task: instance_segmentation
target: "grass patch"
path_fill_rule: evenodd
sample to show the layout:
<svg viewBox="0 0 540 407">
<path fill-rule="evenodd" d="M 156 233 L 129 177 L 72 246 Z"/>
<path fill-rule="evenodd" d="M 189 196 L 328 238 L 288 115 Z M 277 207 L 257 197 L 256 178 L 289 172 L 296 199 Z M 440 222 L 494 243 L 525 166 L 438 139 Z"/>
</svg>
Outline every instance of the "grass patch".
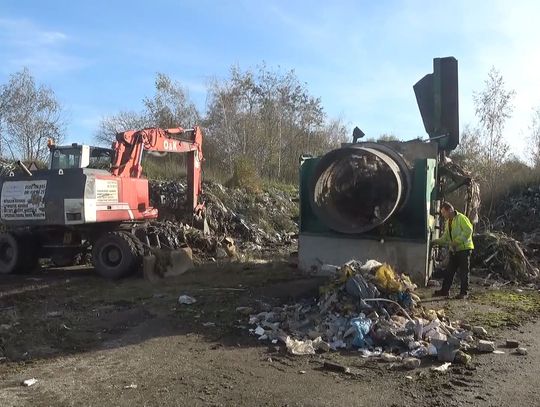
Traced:
<svg viewBox="0 0 540 407">
<path fill-rule="evenodd" d="M 468 319 L 471 324 L 476 325 L 493 328 L 499 328 L 509 326 L 518 326 L 524 321 L 517 315 L 509 312 L 503 311 L 492 311 L 488 312 L 474 312 L 470 314 Z"/>
<path fill-rule="evenodd" d="M 489 307 L 493 310 L 483 312 L 479 311 L 474 311 L 468 315 L 468 319 L 471 323 L 495 328 L 507 326 L 518 326 L 525 322 L 540 316 L 540 294 L 534 291 L 519 293 L 509 290 L 491 290 L 474 295 L 472 299 L 473 302 L 480 305 Z"/>
</svg>

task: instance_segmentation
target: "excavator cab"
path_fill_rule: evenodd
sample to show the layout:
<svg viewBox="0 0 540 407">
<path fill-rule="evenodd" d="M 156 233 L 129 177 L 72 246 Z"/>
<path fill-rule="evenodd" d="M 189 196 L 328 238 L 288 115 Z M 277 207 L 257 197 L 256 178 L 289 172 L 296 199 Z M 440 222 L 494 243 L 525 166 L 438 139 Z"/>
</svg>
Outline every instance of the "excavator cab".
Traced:
<svg viewBox="0 0 540 407">
<path fill-rule="evenodd" d="M 112 149 L 91 146 L 74 143 L 68 146 L 58 146 L 49 143 L 50 155 L 49 169 L 53 170 L 79 168 L 110 169 L 111 164 L 114 153 Z"/>
</svg>

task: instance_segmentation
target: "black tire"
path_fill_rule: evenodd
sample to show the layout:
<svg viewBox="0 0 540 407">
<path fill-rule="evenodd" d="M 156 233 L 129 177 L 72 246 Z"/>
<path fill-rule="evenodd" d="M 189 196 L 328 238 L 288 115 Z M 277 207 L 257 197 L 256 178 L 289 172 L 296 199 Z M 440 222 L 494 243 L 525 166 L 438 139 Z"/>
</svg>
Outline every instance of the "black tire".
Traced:
<svg viewBox="0 0 540 407">
<path fill-rule="evenodd" d="M 135 233 L 131 232 L 132 233 L 126 232 L 126 236 L 130 239 L 131 239 L 133 243 L 136 250 L 137 256 L 136 267 L 135 271 L 139 274 L 139 272 L 142 276 L 143 268 L 143 258 L 145 254 L 145 250 L 144 245 L 140 239 L 139 239 Z"/>
<path fill-rule="evenodd" d="M 19 241 L 13 234 L 9 233 L 0 233 L 0 274 L 11 274 L 16 273 L 19 269 L 21 265 L 21 249 Z"/>
<path fill-rule="evenodd" d="M 124 232 L 110 232 L 98 238 L 93 246 L 92 253 L 92 260 L 97 273 L 106 278 L 116 279 L 128 276 L 137 270 L 139 263 L 140 256 L 138 254 L 138 249 L 128 233 Z"/>
<path fill-rule="evenodd" d="M 17 273 L 29 273 L 38 270 L 40 266 L 39 263 L 39 254 L 40 248 L 38 243 L 35 237 L 31 233 L 27 232 L 16 234 L 16 238 L 19 243 L 21 254 L 20 264 Z"/>
<path fill-rule="evenodd" d="M 127 237 L 132 240 L 133 243 L 136 249 L 137 256 L 139 256 L 141 261 L 142 261 L 142 257 L 144 256 L 144 245 L 140 239 L 133 233 L 126 232 Z"/>
</svg>

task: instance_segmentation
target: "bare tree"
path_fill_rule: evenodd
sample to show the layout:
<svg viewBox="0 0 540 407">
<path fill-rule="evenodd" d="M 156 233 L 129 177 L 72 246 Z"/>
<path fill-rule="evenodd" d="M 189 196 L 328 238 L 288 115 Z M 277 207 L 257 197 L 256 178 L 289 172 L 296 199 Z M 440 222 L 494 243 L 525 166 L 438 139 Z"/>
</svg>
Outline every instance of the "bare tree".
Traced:
<svg viewBox="0 0 540 407">
<path fill-rule="evenodd" d="M 189 99 L 188 91 L 177 82 L 173 80 L 163 73 L 158 73 L 156 77 L 155 84 L 156 94 L 151 98 L 147 97 L 143 99 L 145 110 L 145 114 L 151 122 L 153 126 L 167 128 L 182 126 L 186 128 L 196 125 L 199 121 L 200 116 L 195 106 Z"/>
<path fill-rule="evenodd" d="M 531 123 L 529 127 L 529 135 L 528 140 L 529 142 L 528 155 L 534 168 L 539 169 L 540 167 L 540 107 L 537 107 L 533 112 Z"/>
<path fill-rule="evenodd" d="M 231 174 L 235 160 L 249 158 L 254 162 L 259 173 L 266 178 L 291 181 L 296 179 L 298 171 L 298 157 L 303 153 L 319 154 L 328 150 L 344 139 L 345 129 L 340 119 L 328 122 L 320 99 L 310 95 L 305 84 L 300 82 L 293 70 L 283 73 L 263 66 L 242 72 L 237 66 L 232 68 L 228 79 L 214 82 L 209 89 L 209 106 L 205 123 L 208 130 L 208 141 L 220 147 L 216 156 L 207 153 L 208 161 L 220 162 Z"/>
<path fill-rule="evenodd" d="M 146 97 L 142 100 L 144 108 L 141 112 L 129 111 L 122 111 L 116 114 L 102 118 L 95 136 L 96 141 L 102 145 L 110 145 L 115 138 L 116 133 L 132 129 L 139 129 L 149 127 L 156 127 L 169 128 L 181 126 L 185 128 L 198 124 L 200 116 L 195 106 L 189 99 L 188 92 L 179 83 L 172 80 L 166 75 L 162 73 L 157 73 L 155 81 L 155 94 L 151 97 Z"/>
<path fill-rule="evenodd" d="M 481 133 L 479 129 L 472 128 L 471 125 L 466 125 L 462 131 L 460 138 L 460 142 L 457 148 L 452 152 L 452 159 L 465 167 L 469 171 L 474 174 L 476 179 L 483 181 L 483 174 L 485 167 L 483 150 L 484 151 L 481 138 Z"/>
<path fill-rule="evenodd" d="M 24 68 L 23 70 L 11 75 L 8 83 L 1 86 L 0 91 L 0 119 L 2 154 L 10 154 L 12 158 L 20 158 L 24 160 L 44 160 L 47 155 L 47 139 L 54 139 L 57 143 L 61 143 L 63 136 L 64 124 L 62 108 L 51 89 L 42 85 L 36 85 L 35 81 L 28 69 Z"/>
<path fill-rule="evenodd" d="M 475 111 L 477 117 L 479 121 L 479 128 L 478 132 L 481 142 L 481 155 L 484 167 L 483 172 L 487 188 L 490 192 L 489 203 L 489 214 L 493 205 L 494 195 L 498 181 L 502 166 L 507 158 L 509 147 L 504 138 L 503 132 L 506 121 L 511 117 L 513 110 L 512 100 L 515 95 L 515 90 L 506 90 L 503 76 L 494 67 L 489 71 L 487 80 L 485 82 L 485 87 L 482 91 L 474 93 Z"/>
<path fill-rule="evenodd" d="M 117 114 L 102 118 L 95 136 L 96 141 L 101 145 L 109 147 L 114 140 L 117 133 L 129 130 L 133 130 L 150 127 L 150 120 L 143 114 L 132 111 L 122 111 Z"/>
</svg>

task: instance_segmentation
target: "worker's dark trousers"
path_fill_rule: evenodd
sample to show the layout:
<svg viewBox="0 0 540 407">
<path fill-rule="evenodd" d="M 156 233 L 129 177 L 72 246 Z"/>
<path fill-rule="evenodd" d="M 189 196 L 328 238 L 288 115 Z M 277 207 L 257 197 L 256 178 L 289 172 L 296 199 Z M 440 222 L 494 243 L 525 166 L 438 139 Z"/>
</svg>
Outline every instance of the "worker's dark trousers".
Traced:
<svg viewBox="0 0 540 407">
<path fill-rule="evenodd" d="M 465 250 L 452 253 L 450 253 L 447 269 L 443 280 L 442 289 L 443 292 L 448 293 L 452 285 L 456 272 L 458 273 L 461 284 L 460 294 L 467 294 L 469 286 L 470 260 L 471 250 Z"/>
</svg>

